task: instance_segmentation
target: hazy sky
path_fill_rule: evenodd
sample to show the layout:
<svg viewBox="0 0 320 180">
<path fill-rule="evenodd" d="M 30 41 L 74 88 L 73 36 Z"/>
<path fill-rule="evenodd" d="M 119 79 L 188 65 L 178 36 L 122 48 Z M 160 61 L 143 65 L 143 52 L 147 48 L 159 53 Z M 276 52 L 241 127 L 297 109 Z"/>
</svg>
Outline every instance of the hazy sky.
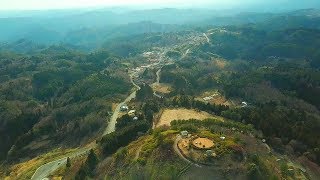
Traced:
<svg viewBox="0 0 320 180">
<path fill-rule="evenodd" d="M 310 4 L 312 8 L 312 3 L 320 2 L 320 0 L 0 0 L 0 10 L 8 10 L 17 9 L 21 10 L 32 9 L 54 9 L 69 8 L 86 7 L 109 6 L 143 6 L 176 7 L 205 7 L 210 4 L 209 8 L 210 7 L 233 7 L 239 5 L 244 5 L 248 4 L 253 5 L 271 3 L 287 3 L 292 5 L 292 3 L 301 3 Z"/>
</svg>

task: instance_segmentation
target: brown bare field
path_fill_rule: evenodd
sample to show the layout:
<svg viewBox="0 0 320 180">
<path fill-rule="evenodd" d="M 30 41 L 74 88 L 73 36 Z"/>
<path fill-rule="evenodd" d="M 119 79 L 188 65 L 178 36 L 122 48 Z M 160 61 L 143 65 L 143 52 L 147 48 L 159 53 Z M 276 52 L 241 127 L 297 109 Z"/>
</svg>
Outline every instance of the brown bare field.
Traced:
<svg viewBox="0 0 320 180">
<path fill-rule="evenodd" d="M 157 84 L 153 84 L 152 87 L 154 91 L 159 92 L 161 93 L 166 94 L 170 93 L 172 89 L 170 85 L 161 83 L 159 84 L 155 83 Z"/>
<path fill-rule="evenodd" d="M 179 109 L 165 109 L 162 114 L 158 123 L 157 123 L 156 127 L 159 127 L 165 125 L 170 126 L 170 122 L 174 120 L 185 120 L 194 119 L 203 120 L 205 119 L 215 117 L 210 114 L 206 112 L 202 111 L 191 110 L 182 108 L 177 108 Z"/>
<path fill-rule="evenodd" d="M 177 146 L 178 144 L 178 147 L 182 153 L 184 155 L 188 157 L 189 156 L 190 140 L 191 139 L 182 139 L 178 142 Z"/>
<path fill-rule="evenodd" d="M 232 101 L 225 98 L 224 96 L 217 92 L 217 90 L 212 90 L 214 91 L 209 91 L 205 92 L 196 98 L 196 100 L 207 102 L 214 104 L 218 104 L 222 105 L 233 106 L 233 102 Z M 202 99 L 205 97 L 212 96 L 210 95 L 215 95 L 211 100 L 205 101 Z"/>
</svg>

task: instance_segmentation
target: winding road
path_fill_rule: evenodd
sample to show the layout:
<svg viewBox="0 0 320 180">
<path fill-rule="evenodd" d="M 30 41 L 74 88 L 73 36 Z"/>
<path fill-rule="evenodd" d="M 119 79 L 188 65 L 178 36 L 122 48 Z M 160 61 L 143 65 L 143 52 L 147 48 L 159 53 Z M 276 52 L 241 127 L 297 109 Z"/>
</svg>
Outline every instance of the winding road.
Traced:
<svg viewBox="0 0 320 180">
<path fill-rule="evenodd" d="M 87 147 L 82 148 L 75 152 L 73 154 L 54 161 L 49 162 L 41 166 L 36 170 L 31 179 L 34 180 L 41 180 L 47 177 L 53 172 L 63 165 L 65 165 L 68 157 L 73 158 L 78 156 L 87 154 L 88 153 L 90 149 L 94 148 L 96 145 L 95 143 L 92 143 L 92 145 Z M 118 119 L 121 107 L 122 106 L 126 104 L 136 97 L 136 92 L 141 88 L 133 81 L 134 73 L 129 73 L 131 83 L 134 85 L 135 89 L 124 101 L 118 104 L 113 113 L 110 119 L 109 123 L 102 136 L 109 134 L 115 131 L 115 127 L 117 119 Z M 159 84 L 161 68 L 156 72 L 157 76 L 155 84 Z M 156 63 L 149 65 L 150 66 L 155 66 L 159 64 L 160 63 Z M 161 96 L 155 93 L 154 94 L 154 95 L 160 98 L 161 98 Z"/>
<path fill-rule="evenodd" d="M 78 150 L 78 151 L 73 153 L 72 155 L 64 157 L 60 159 L 53 161 L 47 163 L 39 167 L 35 172 L 31 178 L 31 180 L 41 180 L 45 178 L 51 174 L 53 172 L 63 165 L 65 165 L 67 161 L 67 158 L 73 158 L 78 156 L 87 154 L 92 147 L 93 149 L 93 146 L 89 146 L 84 148 Z"/>
<path fill-rule="evenodd" d="M 210 43 L 210 40 L 206 34 L 207 33 L 203 33 L 203 34 L 205 37 L 207 41 L 207 43 L 211 44 Z"/>
<path fill-rule="evenodd" d="M 34 180 L 41 180 L 47 177 L 56 170 L 63 165 L 65 165 L 68 157 L 73 158 L 79 156 L 88 154 L 89 150 L 96 147 L 96 143 L 91 143 L 89 146 L 81 148 L 75 152 L 70 155 L 54 161 L 49 162 L 41 166 L 36 170 L 31 179 Z M 134 75 L 134 71 L 131 72 L 133 73 L 129 73 L 130 80 L 133 85 L 134 85 L 135 89 L 124 101 L 118 104 L 113 113 L 110 119 L 109 123 L 102 136 L 109 134 L 115 131 L 115 127 L 117 119 L 118 119 L 121 107 L 122 106 L 126 104 L 136 97 L 136 93 L 140 88 L 134 81 L 133 79 Z M 159 84 L 160 78 L 161 68 L 157 71 L 157 75 L 156 82 L 153 84 Z M 153 63 L 155 64 L 150 64 L 149 67 L 152 66 L 156 66 L 160 63 Z M 155 93 L 154 94 L 154 95 L 160 98 L 162 98 L 161 96 Z"/>
<path fill-rule="evenodd" d="M 117 119 L 118 119 L 121 107 L 122 106 L 126 104 L 136 97 L 136 93 L 140 88 L 133 80 L 133 78 L 131 74 L 130 76 L 131 82 L 136 88 L 136 90 L 129 95 L 123 102 L 119 103 L 114 111 L 113 115 L 111 117 L 108 125 L 104 133 L 103 132 L 103 136 L 107 134 L 111 133 L 115 131 L 115 127 Z"/>
<path fill-rule="evenodd" d="M 181 56 L 181 59 L 185 58 L 189 53 L 190 51 L 190 49 L 187 49 L 185 53 Z"/>
<path fill-rule="evenodd" d="M 66 164 L 67 158 L 73 158 L 81 155 L 85 155 L 88 154 L 89 150 L 95 147 L 97 145 L 93 142 L 92 145 L 80 149 L 72 154 L 73 155 L 63 157 L 63 158 L 53 161 L 47 163 L 39 167 L 35 172 L 31 178 L 31 180 L 41 180 L 47 177 L 52 173 L 55 171 L 60 167 Z M 132 74 L 131 76 L 130 74 L 130 79 L 132 84 L 135 86 L 135 90 L 122 102 L 118 104 L 111 117 L 108 125 L 106 129 L 103 134 L 103 136 L 110 133 L 114 132 L 115 130 L 116 121 L 119 115 L 121 106 L 129 102 L 136 97 L 136 93 L 140 88 L 133 80 Z"/>
<path fill-rule="evenodd" d="M 161 67 L 156 73 L 156 82 L 151 85 L 154 86 L 161 84 L 160 83 L 160 79 Z M 154 90 L 153 95 L 159 98 L 164 98 L 162 96 L 158 94 L 157 94 Z"/>
<path fill-rule="evenodd" d="M 89 150 L 96 147 L 96 143 L 91 143 L 89 146 L 80 148 L 77 151 L 70 154 L 60 159 L 52 161 L 40 166 L 35 172 L 32 177 L 31 179 L 34 180 L 41 180 L 47 177 L 52 173 L 62 166 L 65 165 L 68 157 L 73 158 L 84 155 L 88 154 Z M 140 88 L 133 80 L 134 74 L 129 74 L 131 82 L 134 85 L 135 89 L 124 101 L 118 104 L 111 117 L 108 125 L 105 130 L 103 134 L 103 136 L 110 133 L 114 132 L 115 130 L 116 121 L 119 115 L 121 106 L 128 103 L 130 101 L 136 97 L 136 93 Z M 166 53 L 166 51 L 162 52 L 164 53 L 159 54 L 159 62 L 157 63 L 152 64 L 148 65 L 148 67 L 152 66 L 156 66 L 160 64 L 159 63 L 163 62 L 163 57 Z M 174 146 L 175 151 L 177 152 L 179 156 L 189 162 L 191 162 L 187 159 L 181 154 L 179 149 L 177 149 L 177 145 L 178 139 L 177 139 Z M 156 81 L 154 84 L 159 84 L 161 69 L 163 66 L 168 65 L 173 63 L 167 63 L 162 66 L 157 72 L 157 76 Z M 203 33 L 206 38 L 208 43 L 210 43 L 210 40 L 205 33 Z M 184 55 L 188 54 L 190 50 L 188 49 Z M 155 96 L 160 97 L 162 97 L 161 96 L 155 93 L 154 94 Z M 192 163 L 197 166 L 199 165 Z"/>
</svg>

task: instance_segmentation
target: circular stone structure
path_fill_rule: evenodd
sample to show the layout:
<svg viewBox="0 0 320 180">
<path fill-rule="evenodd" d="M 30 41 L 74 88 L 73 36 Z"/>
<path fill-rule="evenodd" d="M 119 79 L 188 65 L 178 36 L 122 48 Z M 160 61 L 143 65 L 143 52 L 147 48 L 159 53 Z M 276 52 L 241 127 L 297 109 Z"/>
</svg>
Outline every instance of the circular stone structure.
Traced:
<svg viewBox="0 0 320 180">
<path fill-rule="evenodd" d="M 213 147 L 215 145 L 213 141 L 207 138 L 199 138 L 201 137 L 197 138 L 192 141 L 192 145 L 199 149 L 209 149 Z"/>
</svg>

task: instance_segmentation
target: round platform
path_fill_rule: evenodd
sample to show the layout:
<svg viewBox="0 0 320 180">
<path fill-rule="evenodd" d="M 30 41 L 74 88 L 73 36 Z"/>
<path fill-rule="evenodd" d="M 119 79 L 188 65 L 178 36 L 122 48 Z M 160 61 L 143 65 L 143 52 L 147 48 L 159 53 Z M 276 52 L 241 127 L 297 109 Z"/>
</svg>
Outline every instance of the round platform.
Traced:
<svg viewBox="0 0 320 180">
<path fill-rule="evenodd" d="M 214 142 L 211 140 L 207 138 L 198 138 L 194 139 L 192 143 L 193 145 L 194 146 L 199 149 L 209 149 L 213 147 L 214 146 Z"/>
</svg>

